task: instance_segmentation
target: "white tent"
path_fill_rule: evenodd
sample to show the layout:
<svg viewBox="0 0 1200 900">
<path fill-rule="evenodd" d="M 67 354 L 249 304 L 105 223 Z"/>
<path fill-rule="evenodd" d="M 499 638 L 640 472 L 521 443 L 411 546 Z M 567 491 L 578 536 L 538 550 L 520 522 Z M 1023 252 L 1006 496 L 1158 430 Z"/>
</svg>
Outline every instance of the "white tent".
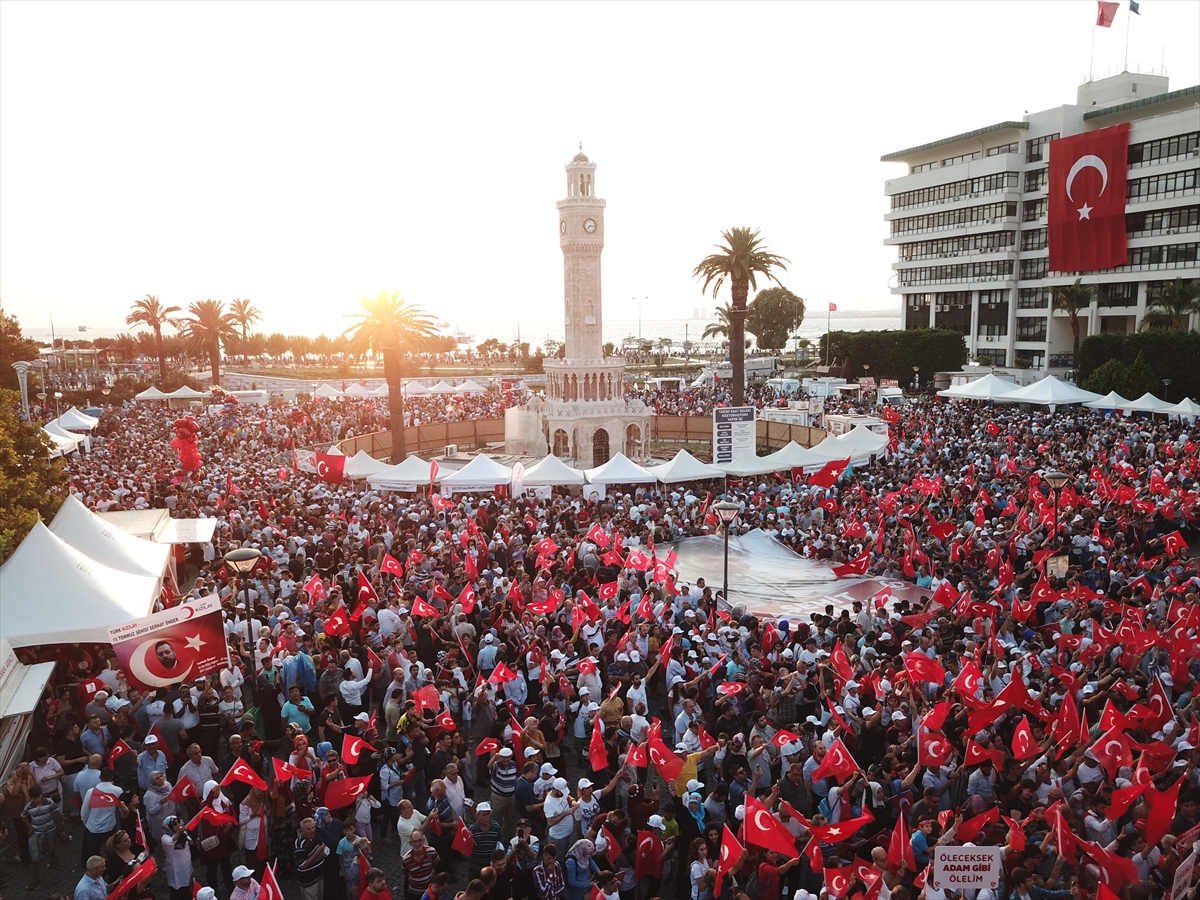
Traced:
<svg viewBox="0 0 1200 900">
<path fill-rule="evenodd" d="M 763 464 L 772 466 L 765 471 L 789 472 L 793 468 L 800 468 L 823 465 L 829 460 L 826 456 L 816 453 L 811 449 L 803 447 L 794 441 L 791 441 L 781 449 L 762 458 Z"/>
<path fill-rule="evenodd" d="M 511 482 L 512 469 L 482 454 L 475 457 L 463 468 L 439 479 L 442 486 L 456 492 L 476 492 L 489 490 L 499 485 L 506 485 Z"/>
<path fill-rule="evenodd" d="M 86 415 L 73 406 L 59 416 L 55 421 L 59 426 L 67 430 L 84 431 L 94 430 L 100 419 Z"/>
<path fill-rule="evenodd" d="M 436 383 L 433 387 L 429 389 L 431 394 L 450 394 L 459 393 L 460 389 L 443 380 Z"/>
<path fill-rule="evenodd" d="M 549 455 L 527 470 L 522 482 L 525 487 L 554 486 L 582 486 L 585 482 L 585 476 L 583 471 L 569 467 L 554 455 Z"/>
<path fill-rule="evenodd" d="M 113 569 L 127 573 L 161 578 L 168 564 L 171 548 L 169 544 L 153 542 L 133 536 L 110 524 L 88 509 L 73 495 L 68 495 L 49 527 L 51 532 L 81 553 Z"/>
<path fill-rule="evenodd" d="M 145 401 L 166 399 L 169 396 L 154 386 L 150 386 L 149 388 L 135 395 L 135 399 Z"/>
<path fill-rule="evenodd" d="M 186 385 L 182 386 L 166 395 L 170 399 L 195 400 L 206 399 L 211 396 L 209 393 L 196 390 Z"/>
<path fill-rule="evenodd" d="M 468 380 L 457 386 L 457 392 L 464 394 L 486 393 L 487 388 L 482 386 L 472 380 Z"/>
<path fill-rule="evenodd" d="M 346 459 L 343 472 L 346 479 L 353 480 L 361 480 L 390 467 L 387 464 L 370 456 L 365 450 L 359 450 L 355 455 Z"/>
<path fill-rule="evenodd" d="M 108 629 L 149 614 L 158 593 L 158 578 L 115 570 L 87 557 L 56 536 L 39 521 L 0 569 L 0 595 L 3 599 L 3 633 L 14 647 L 48 644 L 108 642 Z"/>
<path fill-rule="evenodd" d="M 730 462 L 719 466 L 726 475 L 736 477 L 752 476 L 776 471 L 774 463 L 768 461 L 774 453 L 767 457 L 758 457 L 753 450 L 745 450 L 735 454 Z M 792 441 L 788 446 L 800 446 Z M 788 448 L 786 447 L 776 453 L 781 453 Z"/>
<path fill-rule="evenodd" d="M 622 453 L 618 453 L 602 466 L 584 470 L 589 483 L 598 484 L 620 484 L 653 483 L 658 481 L 657 477 L 647 469 L 636 464 Z"/>
<path fill-rule="evenodd" d="M 1185 398 L 1167 410 L 1168 415 L 1177 416 L 1184 418 L 1189 418 L 1194 421 L 1200 414 L 1200 404 L 1189 398 Z"/>
<path fill-rule="evenodd" d="M 647 469 L 656 476 L 658 480 L 664 483 L 675 483 L 720 478 L 724 478 L 726 473 L 722 469 L 704 463 L 697 459 L 685 449 L 680 449 L 672 460 L 664 464 L 650 467 Z"/>
<path fill-rule="evenodd" d="M 85 450 L 90 453 L 92 441 L 89 435 L 69 432 L 59 426 L 56 422 L 52 421 L 45 426 L 45 430 L 51 434 L 63 438 L 71 440 L 76 445 L 82 445 Z"/>
<path fill-rule="evenodd" d="M 1143 396 L 1133 401 L 1128 401 L 1123 408 L 1126 413 L 1133 412 L 1168 413 L 1174 406 L 1160 399 L 1147 392 Z"/>
<path fill-rule="evenodd" d="M 1107 395 L 1095 400 L 1088 401 L 1082 404 L 1084 407 L 1101 410 L 1118 410 L 1126 408 L 1131 402 L 1114 391 L 1110 391 Z"/>
<path fill-rule="evenodd" d="M 359 382 L 354 382 L 344 390 L 344 396 L 358 398 L 363 398 L 371 396 L 371 391 Z"/>
<path fill-rule="evenodd" d="M 369 391 L 369 396 L 377 398 L 385 398 L 389 396 L 389 387 L 386 382 Z"/>
<path fill-rule="evenodd" d="M 889 440 L 887 435 L 878 433 L 863 425 L 857 425 L 850 431 L 836 437 L 839 444 L 854 451 L 860 451 L 875 454 L 883 452 L 887 447 Z"/>
<path fill-rule="evenodd" d="M 74 438 L 67 438 L 48 430 L 47 428 L 43 427 L 42 432 L 54 447 L 49 454 L 49 459 L 57 458 L 76 451 L 78 448 L 78 441 Z"/>
<path fill-rule="evenodd" d="M 414 455 L 406 457 L 401 463 L 386 466 L 372 474 L 368 475 L 366 480 L 371 487 L 381 489 L 407 491 L 414 491 L 419 487 L 428 484 L 431 466 L 430 462 Z"/>
<path fill-rule="evenodd" d="M 1085 390 L 1049 375 L 1039 381 L 1013 391 L 1000 398 L 1005 402 L 1028 403 L 1039 405 L 1062 405 L 1079 404 L 1100 398 L 1099 394 Z"/>
<path fill-rule="evenodd" d="M 838 437 L 830 435 L 812 449 L 813 453 L 820 457 L 819 464 L 823 465 L 831 461 L 839 461 L 849 458 L 852 463 L 869 460 L 881 450 L 874 450 L 844 442 Z M 886 448 L 886 437 L 882 444 Z"/>
<path fill-rule="evenodd" d="M 327 384 L 321 384 L 313 393 L 313 398 L 330 399 L 340 399 L 345 396 L 342 391 Z"/>
<path fill-rule="evenodd" d="M 939 396 L 958 399 L 985 400 L 994 400 L 1005 396 L 1016 389 L 1017 385 L 1011 381 L 999 377 L 992 373 L 989 373 L 966 384 L 938 391 Z"/>
<path fill-rule="evenodd" d="M 428 387 L 417 381 L 410 380 L 403 383 L 403 392 L 405 396 L 428 396 L 432 393 Z"/>
</svg>

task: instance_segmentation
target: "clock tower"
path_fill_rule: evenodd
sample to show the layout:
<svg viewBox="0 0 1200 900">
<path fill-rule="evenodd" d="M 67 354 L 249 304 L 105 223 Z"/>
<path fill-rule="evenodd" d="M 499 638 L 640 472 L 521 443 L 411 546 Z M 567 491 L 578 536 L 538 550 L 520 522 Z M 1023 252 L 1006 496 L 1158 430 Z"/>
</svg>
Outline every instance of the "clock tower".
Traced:
<svg viewBox="0 0 1200 900">
<path fill-rule="evenodd" d="M 580 151 L 566 166 L 568 195 L 557 202 L 559 239 L 564 259 L 564 293 L 565 359 L 545 359 L 546 399 L 542 414 L 543 434 L 554 456 L 573 458 L 580 468 L 602 465 L 619 451 L 638 462 L 648 457 L 650 413 L 640 400 L 625 401 L 624 360 L 621 356 L 604 357 L 602 320 L 601 255 L 604 243 L 604 201 L 596 196 L 594 179 L 596 164 Z"/>
</svg>

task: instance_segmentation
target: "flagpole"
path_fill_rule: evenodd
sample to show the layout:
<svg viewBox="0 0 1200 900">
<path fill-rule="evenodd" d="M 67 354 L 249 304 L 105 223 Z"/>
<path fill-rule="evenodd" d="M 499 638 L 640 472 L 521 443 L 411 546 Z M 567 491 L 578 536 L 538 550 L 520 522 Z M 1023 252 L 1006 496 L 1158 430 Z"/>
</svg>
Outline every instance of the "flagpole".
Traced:
<svg viewBox="0 0 1200 900">
<path fill-rule="evenodd" d="M 1093 80 L 1094 74 L 1094 54 L 1096 31 L 1098 18 L 1093 21 L 1093 31 L 1091 45 L 1091 51 L 1089 63 L 1089 82 Z"/>
<path fill-rule="evenodd" d="M 1128 4 L 1126 4 L 1127 14 L 1126 18 L 1127 20 L 1125 50 L 1123 72 L 1128 73 L 1128 57 L 1129 37 L 1131 18 L 1131 12 Z"/>
</svg>

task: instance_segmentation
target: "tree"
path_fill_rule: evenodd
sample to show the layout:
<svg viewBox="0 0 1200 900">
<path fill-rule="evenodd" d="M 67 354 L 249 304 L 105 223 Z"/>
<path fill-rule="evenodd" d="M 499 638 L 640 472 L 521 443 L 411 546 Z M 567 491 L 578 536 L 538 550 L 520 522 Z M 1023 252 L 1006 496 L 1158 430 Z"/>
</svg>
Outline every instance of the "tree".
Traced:
<svg viewBox="0 0 1200 900">
<path fill-rule="evenodd" d="M 714 312 L 718 321 L 707 325 L 701 335 L 701 341 L 719 337 L 728 341 L 731 316 L 730 304 L 724 304 L 715 308 Z"/>
<path fill-rule="evenodd" d="M 772 287 L 759 292 L 747 310 L 746 327 L 756 338 L 758 347 L 762 350 L 780 350 L 784 348 L 791 335 L 802 323 L 805 312 L 804 300 L 787 289 L 782 287 Z"/>
<path fill-rule="evenodd" d="M 1080 346 L 1080 334 L 1079 313 L 1089 307 L 1096 290 L 1090 285 L 1082 285 L 1081 278 L 1077 278 L 1073 284 L 1055 287 L 1052 291 L 1054 309 L 1066 311 L 1073 338 L 1073 354 L 1074 364 L 1077 368 Z"/>
<path fill-rule="evenodd" d="M 1161 285 L 1150 298 L 1141 329 L 1162 328 L 1177 330 L 1187 330 L 1191 315 L 1200 310 L 1200 278 L 1185 282 L 1181 277 Z"/>
<path fill-rule="evenodd" d="M 280 358 L 291 349 L 288 338 L 281 333 L 273 333 L 267 337 L 265 347 L 267 354 L 276 359 Z"/>
<path fill-rule="evenodd" d="M 896 379 L 903 384 L 913 382 L 913 366 L 919 366 L 923 383 L 936 371 L 957 371 L 967 360 L 966 345 L 960 332 L 944 329 L 909 329 L 850 332 L 837 331 L 822 335 L 819 341 L 819 358 L 825 358 L 826 345 L 832 340 L 834 351 L 829 357 L 836 362 L 841 357 L 843 370 L 848 360 L 850 370 L 845 376 L 852 378 L 864 375 L 863 362 L 871 366 L 870 373 L 871 377 Z"/>
<path fill-rule="evenodd" d="M 21 422 L 20 417 L 20 396 L 14 391 L 0 390 L 0 563 L 5 561 L 42 515 L 47 521 L 53 517 L 62 501 L 66 482 L 60 463 L 49 458 L 51 447 L 42 434 L 40 424 Z"/>
<path fill-rule="evenodd" d="M 785 271 L 787 259 L 768 251 L 761 243 L 759 231 L 741 227 L 736 227 L 721 234 L 725 244 L 715 245 L 719 252 L 705 257 L 693 271 L 693 276 L 703 280 L 702 291 L 707 291 L 711 284 L 714 300 L 726 279 L 730 281 L 731 299 L 729 330 L 729 349 L 732 366 L 733 394 L 733 406 L 743 405 L 745 379 L 744 338 L 749 288 L 756 288 L 756 274 L 780 284 L 773 270 Z"/>
<path fill-rule="evenodd" d="M 1186 330 L 1157 328 L 1127 334 L 1122 332 L 1102 332 L 1083 339 L 1080 352 L 1078 382 L 1082 384 L 1089 381 L 1090 376 L 1111 359 L 1130 367 L 1140 354 L 1153 371 L 1160 387 L 1150 389 L 1157 395 L 1162 396 L 1161 381 L 1167 378 L 1172 378 L 1171 395 L 1176 398 L 1200 396 L 1200 367 L 1195 363 L 1200 357 L 1200 333 Z M 1137 398 L 1124 393 L 1130 399 Z"/>
<path fill-rule="evenodd" d="M 178 325 L 185 335 L 190 346 L 206 355 L 210 365 L 212 385 L 219 385 L 221 354 L 223 344 L 227 341 L 238 339 L 234 318 L 231 313 L 226 311 L 223 302 L 207 299 L 191 304 L 188 309 L 191 318 L 179 320 Z"/>
<path fill-rule="evenodd" d="M 236 299 L 231 302 L 230 314 L 235 322 L 239 323 L 241 330 L 241 336 L 244 343 L 248 337 L 248 328 L 251 323 L 261 320 L 261 313 L 252 304 L 250 300 Z"/>
<path fill-rule="evenodd" d="M 131 313 L 125 318 L 128 325 L 143 325 L 149 328 L 154 336 L 154 352 L 159 364 L 160 381 L 166 381 L 166 365 L 163 345 L 162 326 L 168 324 L 179 327 L 171 317 L 175 313 L 182 312 L 180 307 L 163 305 L 156 295 L 147 295 L 144 299 L 134 302 Z"/>
<path fill-rule="evenodd" d="M 33 361 L 40 359 L 39 346 L 37 342 L 23 335 L 17 318 L 0 310 L 0 389 L 19 390 L 19 384 L 16 370 L 12 368 L 11 363 L 24 360 Z M 34 378 L 34 371 L 30 370 L 29 378 Z M 29 391 L 33 392 L 34 388 L 30 386 Z"/>
<path fill-rule="evenodd" d="M 418 352 L 428 346 L 434 334 L 434 319 L 418 307 L 409 304 L 399 291 L 390 294 L 386 291 L 379 291 L 374 298 L 362 298 L 359 303 L 363 311 L 348 317 L 359 320 L 344 333 L 351 346 L 374 351 L 383 357 L 384 376 L 388 386 L 388 400 L 393 460 L 402 461 L 406 455 L 402 394 L 402 354 Z"/>
<path fill-rule="evenodd" d="M 121 333 L 114 339 L 111 350 L 120 358 L 123 363 L 128 363 L 134 360 L 138 354 L 138 345 L 136 339 L 128 333 Z"/>
<path fill-rule="evenodd" d="M 507 346 L 495 338 L 488 338 L 477 346 L 477 351 L 480 357 L 486 362 L 505 353 Z"/>
</svg>

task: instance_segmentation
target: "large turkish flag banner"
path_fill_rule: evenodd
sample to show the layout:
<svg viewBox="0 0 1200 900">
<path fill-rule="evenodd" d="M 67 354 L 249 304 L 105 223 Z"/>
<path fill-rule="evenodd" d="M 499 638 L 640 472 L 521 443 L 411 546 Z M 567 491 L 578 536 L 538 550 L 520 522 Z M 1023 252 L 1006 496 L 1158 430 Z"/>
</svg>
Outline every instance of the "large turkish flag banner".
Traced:
<svg viewBox="0 0 1200 900">
<path fill-rule="evenodd" d="M 1052 141 L 1050 146 L 1048 213 L 1049 267 L 1051 271 L 1070 272 L 1105 269 L 1125 264 L 1127 260 L 1125 213 L 1127 158 L 1129 123 Z"/>
</svg>

